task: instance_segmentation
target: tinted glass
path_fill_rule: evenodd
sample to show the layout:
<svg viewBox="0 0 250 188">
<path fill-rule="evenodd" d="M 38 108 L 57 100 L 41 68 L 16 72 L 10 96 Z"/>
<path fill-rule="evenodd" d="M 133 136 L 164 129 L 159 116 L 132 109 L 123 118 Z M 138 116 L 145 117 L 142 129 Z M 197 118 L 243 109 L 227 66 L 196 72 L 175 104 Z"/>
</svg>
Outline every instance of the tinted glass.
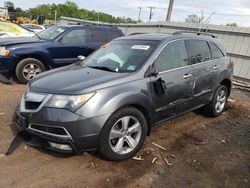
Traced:
<svg viewBox="0 0 250 188">
<path fill-rule="evenodd" d="M 157 42 L 153 41 L 138 41 L 123 40 L 119 41 L 114 41 L 102 47 L 91 55 L 89 56 L 82 62 L 83 66 L 102 69 L 108 71 L 108 70 L 114 72 L 133 72 L 138 70 L 146 61 L 150 55 L 154 50 L 157 44 Z"/>
<path fill-rule="evenodd" d="M 109 39 L 111 40 L 122 36 L 121 35 L 119 32 L 115 31 L 111 31 L 113 30 L 107 32 L 109 32 Z"/>
<path fill-rule="evenodd" d="M 221 51 L 214 43 L 210 42 L 209 44 L 210 46 L 212 57 L 212 59 L 216 59 L 224 57 L 223 53 Z"/>
<path fill-rule="evenodd" d="M 93 42 L 107 42 L 107 37 L 105 31 L 101 29 L 90 29 L 90 41 Z"/>
<path fill-rule="evenodd" d="M 64 36 L 62 40 L 62 43 L 67 44 L 83 44 L 85 41 L 85 35 L 86 31 L 82 29 L 80 30 L 75 30 L 71 31 Z"/>
<path fill-rule="evenodd" d="M 156 59 L 155 62 L 156 70 L 159 72 L 181 67 L 186 66 L 188 65 L 187 58 L 187 54 L 185 44 L 186 43 L 182 40 L 177 40 L 179 41 L 175 41 L 171 42 L 165 47 L 164 48 Z"/>
<path fill-rule="evenodd" d="M 207 61 L 211 59 L 211 56 L 209 47 L 207 41 L 199 40 L 187 40 L 188 52 L 189 56 L 189 60 L 191 64 L 194 64 Z"/>
</svg>

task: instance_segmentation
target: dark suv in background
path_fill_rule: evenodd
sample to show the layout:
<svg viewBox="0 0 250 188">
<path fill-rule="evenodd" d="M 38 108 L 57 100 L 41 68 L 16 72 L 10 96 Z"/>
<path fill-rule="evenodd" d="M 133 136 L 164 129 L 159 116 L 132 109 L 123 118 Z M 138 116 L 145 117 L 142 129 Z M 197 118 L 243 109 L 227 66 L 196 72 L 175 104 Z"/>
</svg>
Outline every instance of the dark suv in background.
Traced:
<svg viewBox="0 0 250 188">
<path fill-rule="evenodd" d="M 0 41 L 0 69 L 9 72 L 15 73 L 15 74 L 21 83 L 26 83 L 38 74 L 47 70 L 71 64 L 78 61 L 78 56 L 87 56 L 95 50 L 113 39 L 124 35 L 118 28 L 110 26 L 94 25 L 80 25 L 76 26 L 53 26 L 31 38 L 24 38 L 2 39 Z"/>
<path fill-rule="evenodd" d="M 46 72 L 36 77 L 29 83 L 21 101 L 20 106 L 16 111 L 16 121 L 19 128 L 28 135 L 39 140 L 46 147 L 57 150 L 81 152 L 93 150 L 97 150 L 105 157 L 110 160 L 124 160 L 133 156 L 142 146 L 146 136 L 150 131 L 153 125 L 186 112 L 200 108 L 209 115 L 215 117 L 222 113 L 231 90 L 233 65 L 220 43 L 214 38 L 202 35 L 177 33 L 172 35 L 150 34 L 132 35 L 116 39 L 99 49 L 82 62 Z"/>
</svg>

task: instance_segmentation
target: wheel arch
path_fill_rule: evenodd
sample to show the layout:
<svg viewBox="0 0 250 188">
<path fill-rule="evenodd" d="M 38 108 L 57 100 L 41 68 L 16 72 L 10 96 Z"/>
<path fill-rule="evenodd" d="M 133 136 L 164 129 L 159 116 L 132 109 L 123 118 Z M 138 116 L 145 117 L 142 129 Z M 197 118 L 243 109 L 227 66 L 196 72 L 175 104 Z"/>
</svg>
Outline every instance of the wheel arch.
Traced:
<svg viewBox="0 0 250 188">
<path fill-rule="evenodd" d="M 223 79 L 220 83 L 220 84 L 225 86 L 227 88 L 228 92 L 228 97 L 230 95 L 232 86 L 232 83 L 230 79 Z"/>
<path fill-rule="evenodd" d="M 46 70 L 50 70 L 50 67 L 47 60 L 42 55 L 38 54 L 22 54 L 24 55 L 20 55 L 16 63 L 16 65 L 21 61 L 28 58 L 33 58 L 39 60 L 44 66 Z"/>
</svg>

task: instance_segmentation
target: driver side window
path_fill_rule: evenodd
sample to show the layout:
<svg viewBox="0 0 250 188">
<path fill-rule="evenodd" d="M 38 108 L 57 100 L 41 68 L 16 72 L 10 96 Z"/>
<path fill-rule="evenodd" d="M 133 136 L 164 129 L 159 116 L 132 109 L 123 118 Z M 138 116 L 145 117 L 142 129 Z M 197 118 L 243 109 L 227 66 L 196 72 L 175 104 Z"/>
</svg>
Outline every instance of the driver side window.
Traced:
<svg viewBox="0 0 250 188">
<path fill-rule="evenodd" d="M 188 65 L 188 61 L 186 49 L 184 40 L 179 40 L 171 42 L 164 47 L 158 56 L 155 61 L 155 65 L 157 72 L 161 72 L 177 68 L 181 67 L 186 66 Z"/>
<path fill-rule="evenodd" d="M 61 42 L 64 44 L 84 44 L 85 42 L 86 36 L 85 38 L 86 34 L 86 31 L 82 29 L 80 30 L 75 30 L 71 31 L 68 33 L 63 37 Z"/>
</svg>

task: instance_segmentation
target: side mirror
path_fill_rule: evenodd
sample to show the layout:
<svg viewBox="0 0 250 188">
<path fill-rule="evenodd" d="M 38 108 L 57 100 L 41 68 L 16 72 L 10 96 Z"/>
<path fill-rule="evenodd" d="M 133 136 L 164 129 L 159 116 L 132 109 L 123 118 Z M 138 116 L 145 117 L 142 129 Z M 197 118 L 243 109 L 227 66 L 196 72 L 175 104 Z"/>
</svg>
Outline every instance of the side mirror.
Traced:
<svg viewBox="0 0 250 188">
<path fill-rule="evenodd" d="M 152 76 L 157 77 L 158 73 L 156 70 L 156 68 L 154 64 L 153 64 L 151 65 L 150 65 L 145 74 L 145 77 L 149 77 Z"/>
<path fill-rule="evenodd" d="M 83 61 L 86 57 L 81 55 L 79 55 L 78 58 L 79 61 Z"/>
</svg>

